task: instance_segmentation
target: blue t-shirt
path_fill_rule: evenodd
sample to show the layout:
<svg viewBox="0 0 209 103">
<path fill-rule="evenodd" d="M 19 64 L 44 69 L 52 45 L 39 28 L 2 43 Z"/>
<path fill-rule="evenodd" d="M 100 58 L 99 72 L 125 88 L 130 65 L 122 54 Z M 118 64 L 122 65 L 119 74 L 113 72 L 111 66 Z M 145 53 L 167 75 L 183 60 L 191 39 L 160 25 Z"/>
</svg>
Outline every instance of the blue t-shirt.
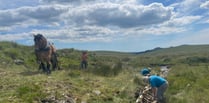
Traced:
<svg viewBox="0 0 209 103">
<path fill-rule="evenodd" d="M 141 74 L 145 76 L 146 75 L 150 73 L 150 70 L 146 68 L 145 68 L 141 70 Z"/>
<path fill-rule="evenodd" d="M 149 80 L 151 87 L 159 87 L 167 81 L 163 78 L 159 76 L 153 75 L 149 77 Z"/>
</svg>

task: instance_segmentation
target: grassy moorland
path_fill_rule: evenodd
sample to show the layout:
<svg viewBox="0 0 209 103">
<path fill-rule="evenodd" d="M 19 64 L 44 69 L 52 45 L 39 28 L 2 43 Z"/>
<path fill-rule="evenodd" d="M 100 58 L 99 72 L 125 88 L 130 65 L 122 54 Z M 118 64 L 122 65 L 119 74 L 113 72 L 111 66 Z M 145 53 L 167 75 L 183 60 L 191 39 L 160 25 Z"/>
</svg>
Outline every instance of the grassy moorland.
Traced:
<svg viewBox="0 0 209 103">
<path fill-rule="evenodd" d="M 207 76 L 209 72 L 209 45 L 198 45 L 194 46 L 185 45 L 177 47 L 157 49 L 141 53 L 125 53 L 101 51 L 88 51 L 89 57 L 89 65 L 87 70 L 80 70 L 80 55 L 82 51 L 80 51 L 73 49 L 66 49 L 58 50 L 58 56 L 62 70 L 53 71 L 51 75 L 47 75 L 38 70 L 38 65 L 36 64 L 33 47 L 20 45 L 9 42 L 0 42 L 0 98 L 0 103 L 42 103 L 46 102 L 53 103 L 66 102 L 73 103 L 73 101 L 77 103 L 134 103 L 134 93 L 136 88 L 144 85 L 140 79 L 141 75 L 139 73 L 140 69 L 148 66 L 153 68 L 153 73 L 160 73 L 159 67 L 163 65 L 168 65 L 172 67 L 167 77 L 169 83 L 169 87 L 166 93 L 167 103 L 208 103 L 209 101 L 208 97 L 209 93 L 209 76 Z"/>
</svg>

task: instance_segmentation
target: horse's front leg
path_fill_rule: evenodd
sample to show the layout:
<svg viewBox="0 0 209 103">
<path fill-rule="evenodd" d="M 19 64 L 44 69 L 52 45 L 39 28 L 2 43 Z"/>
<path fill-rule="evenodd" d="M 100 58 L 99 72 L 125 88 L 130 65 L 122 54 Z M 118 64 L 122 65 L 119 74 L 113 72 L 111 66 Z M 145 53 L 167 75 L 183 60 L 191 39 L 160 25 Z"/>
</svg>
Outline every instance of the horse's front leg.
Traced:
<svg viewBox="0 0 209 103">
<path fill-rule="evenodd" d="M 39 66 L 39 68 L 42 68 L 43 70 L 43 72 L 47 72 L 46 69 L 46 68 L 43 62 L 41 62 Z"/>
</svg>

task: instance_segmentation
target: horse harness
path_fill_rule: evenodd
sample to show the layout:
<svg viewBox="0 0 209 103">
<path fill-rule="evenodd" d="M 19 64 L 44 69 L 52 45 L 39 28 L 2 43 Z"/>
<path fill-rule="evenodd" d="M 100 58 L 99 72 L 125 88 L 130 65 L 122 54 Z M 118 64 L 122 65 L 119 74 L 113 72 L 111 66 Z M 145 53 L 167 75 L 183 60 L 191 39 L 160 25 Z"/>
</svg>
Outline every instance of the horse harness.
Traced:
<svg viewBox="0 0 209 103">
<path fill-rule="evenodd" d="M 50 43 L 46 43 L 48 44 L 43 48 L 36 48 L 35 51 L 38 52 L 45 51 L 49 51 L 50 49 Z"/>
</svg>

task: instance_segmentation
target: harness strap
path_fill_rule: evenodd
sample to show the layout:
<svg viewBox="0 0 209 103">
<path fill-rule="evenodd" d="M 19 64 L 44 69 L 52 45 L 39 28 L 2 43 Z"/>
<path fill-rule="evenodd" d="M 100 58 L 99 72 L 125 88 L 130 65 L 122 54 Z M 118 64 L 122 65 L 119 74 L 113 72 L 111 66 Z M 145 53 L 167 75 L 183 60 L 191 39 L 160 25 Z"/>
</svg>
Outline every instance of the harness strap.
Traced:
<svg viewBox="0 0 209 103">
<path fill-rule="evenodd" d="M 48 41 L 47 44 L 44 48 L 41 48 L 37 49 L 36 47 L 35 51 L 49 51 L 50 49 L 50 43 Z"/>
</svg>

